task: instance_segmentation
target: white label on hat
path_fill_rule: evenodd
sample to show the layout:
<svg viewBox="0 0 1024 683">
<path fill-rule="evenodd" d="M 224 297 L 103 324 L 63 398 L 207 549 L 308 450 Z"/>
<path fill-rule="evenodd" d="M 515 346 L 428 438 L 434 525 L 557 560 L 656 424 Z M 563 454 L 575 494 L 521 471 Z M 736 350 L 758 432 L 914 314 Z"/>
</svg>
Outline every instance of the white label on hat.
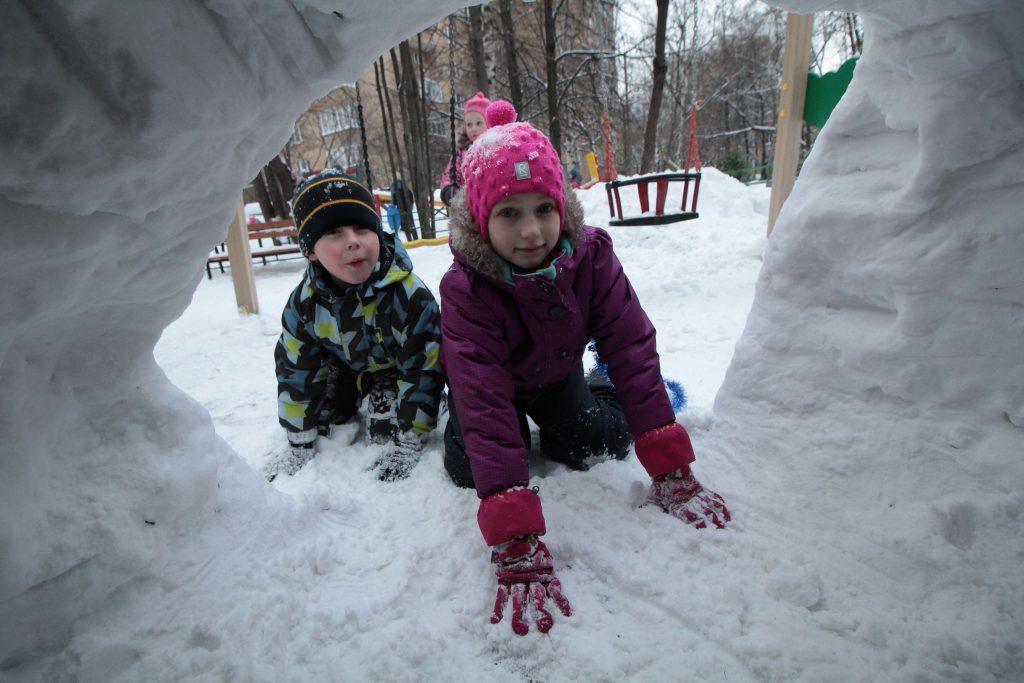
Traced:
<svg viewBox="0 0 1024 683">
<path fill-rule="evenodd" d="M 523 180 L 530 179 L 531 175 L 529 165 L 527 161 L 523 161 L 514 163 L 516 180 Z"/>
</svg>

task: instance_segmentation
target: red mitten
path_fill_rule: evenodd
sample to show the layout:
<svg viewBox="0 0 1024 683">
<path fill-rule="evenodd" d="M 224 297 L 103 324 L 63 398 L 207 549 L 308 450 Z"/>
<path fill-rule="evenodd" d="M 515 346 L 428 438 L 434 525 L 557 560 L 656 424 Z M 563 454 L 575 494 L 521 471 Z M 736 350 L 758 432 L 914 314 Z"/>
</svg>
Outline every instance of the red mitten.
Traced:
<svg viewBox="0 0 1024 683">
<path fill-rule="evenodd" d="M 635 438 L 635 451 L 640 462 L 652 478 L 677 470 L 684 469 L 695 460 L 693 449 L 688 434 L 683 426 L 676 422 L 672 422 L 660 427 L 643 432 Z"/>
<path fill-rule="evenodd" d="M 565 617 L 573 615 L 571 605 L 562 593 L 560 581 L 554 575 L 552 558 L 544 543 L 532 535 L 525 538 L 512 540 L 493 549 L 492 556 L 498 587 L 491 623 L 499 623 L 502 619 L 510 595 L 512 602 L 512 630 L 519 635 L 527 635 L 529 628 L 525 615 L 529 607 L 536 616 L 535 623 L 540 632 L 547 633 L 553 625 L 554 618 L 545 606 L 547 599 L 552 599 Z"/>
<path fill-rule="evenodd" d="M 654 477 L 649 500 L 658 504 L 668 513 L 698 528 L 706 528 L 709 522 L 717 528 L 724 528 L 725 523 L 731 521 L 731 517 L 723 499 L 720 495 L 703 487 L 695 478 L 688 467 L 683 469 Z"/>
<path fill-rule="evenodd" d="M 478 524 L 487 545 L 493 547 L 507 542 L 515 538 L 520 538 L 530 535 L 541 536 L 546 532 L 544 519 L 539 495 L 533 490 L 525 488 L 510 488 L 492 494 L 481 500 L 478 512 Z"/>
</svg>

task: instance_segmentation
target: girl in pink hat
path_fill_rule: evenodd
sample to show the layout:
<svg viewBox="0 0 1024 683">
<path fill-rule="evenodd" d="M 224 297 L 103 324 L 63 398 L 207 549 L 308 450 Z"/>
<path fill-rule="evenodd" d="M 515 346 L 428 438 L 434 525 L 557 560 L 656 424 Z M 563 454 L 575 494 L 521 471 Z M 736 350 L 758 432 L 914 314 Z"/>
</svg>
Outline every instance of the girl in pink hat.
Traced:
<svg viewBox="0 0 1024 683">
<path fill-rule="evenodd" d="M 512 629 L 521 635 L 529 631 L 530 612 L 539 630 L 546 633 L 553 623 L 549 599 L 568 617 L 572 610 L 555 575 L 552 556 L 541 540 L 546 525 L 537 489 L 529 489 L 530 419 L 538 426 L 541 455 L 580 471 L 607 457 L 625 458 L 633 442 L 638 459 L 652 479 L 650 501 L 693 527 L 723 527 L 731 518 L 722 497 L 699 484 L 690 467 L 695 458 L 688 434 L 677 421 L 662 380 L 653 327 L 614 253 L 608 232 L 584 224 L 582 208 L 573 191 L 566 191 L 562 165 L 547 137 L 527 123 L 517 122 L 513 105 L 497 100 L 486 110 L 488 128 L 465 153 L 462 169 L 467 183 L 451 206 L 450 243 L 456 261 L 442 279 L 442 361 L 450 386 L 449 417 L 445 435 L 445 467 L 456 485 L 475 488 L 479 496 L 478 525 L 491 552 L 498 585 L 492 623 L 501 620 L 509 597 L 512 603 Z M 593 338 L 609 373 L 584 375 L 582 358 L 589 340 Z"/>
<path fill-rule="evenodd" d="M 485 111 L 491 103 L 482 92 L 478 92 L 466 102 L 464 109 L 464 124 L 461 139 L 444 170 L 441 181 L 440 190 L 441 199 L 446 206 L 450 205 L 454 193 L 465 184 L 464 178 L 461 167 L 464 153 L 476 138 L 488 128 L 485 118 Z"/>
</svg>

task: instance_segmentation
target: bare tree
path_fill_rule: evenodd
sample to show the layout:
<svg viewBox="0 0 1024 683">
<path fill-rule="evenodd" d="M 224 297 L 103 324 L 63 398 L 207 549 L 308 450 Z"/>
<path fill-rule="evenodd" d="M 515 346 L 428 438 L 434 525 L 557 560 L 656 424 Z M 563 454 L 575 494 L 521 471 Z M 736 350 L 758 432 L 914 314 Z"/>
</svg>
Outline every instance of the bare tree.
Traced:
<svg viewBox="0 0 1024 683">
<path fill-rule="evenodd" d="M 654 152 L 657 141 L 657 131 L 667 71 L 667 65 L 665 57 L 665 46 L 669 4 L 669 0 L 657 0 L 657 21 L 655 37 L 655 52 L 652 71 L 653 76 L 647 122 L 645 127 L 643 152 L 641 163 L 641 173 L 649 173 L 652 169 L 654 158 Z"/>
<path fill-rule="evenodd" d="M 559 114 L 558 83 L 557 41 L 555 16 L 553 4 L 553 0 L 543 0 L 544 20 L 546 89 L 548 115 L 549 119 L 549 135 L 552 145 L 560 155 L 562 151 L 561 140 L 561 118 Z"/>
<path fill-rule="evenodd" d="M 487 61 L 484 48 L 484 18 L 481 6 L 477 5 L 468 8 L 469 54 L 473 69 L 475 90 L 487 92 L 490 84 L 487 69 Z"/>
<path fill-rule="evenodd" d="M 503 29 L 502 33 L 504 40 L 504 52 L 506 63 L 506 70 L 509 86 L 509 98 L 517 111 L 522 111 L 523 105 L 522 89 L 519 77 L 519 69 L 517 63 L 517 48 L 515 34 L 515 23 L 512 17 L 511 0 L 498 0 L 498 7 Z M 545 0 L 546 4 L 550 1 Z"/>
</svg>

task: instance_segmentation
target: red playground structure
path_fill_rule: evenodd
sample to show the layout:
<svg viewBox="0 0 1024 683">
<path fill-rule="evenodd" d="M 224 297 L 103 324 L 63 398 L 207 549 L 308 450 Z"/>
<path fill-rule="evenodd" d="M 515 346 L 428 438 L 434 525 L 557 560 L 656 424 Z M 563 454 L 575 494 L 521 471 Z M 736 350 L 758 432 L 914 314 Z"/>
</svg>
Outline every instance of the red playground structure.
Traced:
<svg viewBox="0 0 1024 683">
<path fill-rule="evenodd" d="M 606 185 L 610 214 L 612 218 L 608 225 L 618 226 L 639 225 L 658 225 L 699 218 L 697 204 L 700 185 L 702 164 L 699 153 L 696 123 L 697 105 L 691 108 L 691 131 L 685 171 L 643 175 L 623 180 L 609 180 Z M 621 198 L 619 192 L 619 188 L 633 185 L 637 187 L 641 210 L 641 215 L 623 218 Z M 680 211 L 665 213 L 665 206 L 670 182 L 683 182 Z M 649 186 L 652 182 L 656 188 L 654 212 L 651 214 Z M 692 198 L 690 194 L 691 183 L 693 187 Z"/>
</svg>

